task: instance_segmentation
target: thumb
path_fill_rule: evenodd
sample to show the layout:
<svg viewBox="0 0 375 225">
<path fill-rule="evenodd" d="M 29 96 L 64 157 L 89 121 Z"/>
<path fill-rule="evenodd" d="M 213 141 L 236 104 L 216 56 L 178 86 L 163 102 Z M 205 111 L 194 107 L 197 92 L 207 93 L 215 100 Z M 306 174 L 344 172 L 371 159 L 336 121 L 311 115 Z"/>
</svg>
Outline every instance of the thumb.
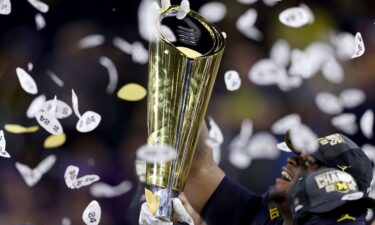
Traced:
<svg viewBox="0 0 375 225">
<path fill-rule="evenodd" d="M 182 204 L 182 202 L 177 198 L 173 198 L 172 200 L 174 212 L 177 214 L 178 219 L 177 219 L 178 221 L 188 223 L 190 225 L 194 225 L 194 222 L 192 218 L 186 210 Z"/>
</svg>

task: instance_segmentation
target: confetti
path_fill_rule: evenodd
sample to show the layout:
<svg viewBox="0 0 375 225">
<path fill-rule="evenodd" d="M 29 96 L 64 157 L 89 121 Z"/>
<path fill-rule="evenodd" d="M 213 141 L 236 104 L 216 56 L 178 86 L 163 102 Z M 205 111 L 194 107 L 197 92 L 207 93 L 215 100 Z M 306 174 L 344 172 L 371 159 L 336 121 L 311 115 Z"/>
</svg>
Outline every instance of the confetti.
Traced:
<svg viewBox="0 0 375 225">
<path fill-rule="evenodd" d="M 157 27 L 156 25 L 159 19 L 159 11 L 160 7 L 159 6 L 155 1 L 151 0 L 142 0 L 139 6 L 138 11 L 138 28 L 140 35 L 143 39 L 147 41 L 152 42 L 157 40 L 157 36 L 154 34 L 157 34 Z"/>
<path fill-rule="evenodd" d="M 5 139 L 3 130 L 0 130 L 0 155 L 1 157 L 10 158 L 10 154 L 6 151 L 6 141 Z"/>
<path fill-rule="evenodd" d="M 352 88 L 350 89 L 346 89 L 341 92 L 339 96 L 340 99 L 342 103 L 345 108 L 352 108 L 356 107 L 360 105 L 365 101 L 366 97 L 365 93 L 362 90 L 358 89 Z"/>
<path fill-rule="evenodd" d="M 189 0 L 182 0 L 180 5 L 179 10 L 177 14 L 176 18 L 180 20 L 184 19 L 186 16 L 190 11 L 190 5 Z"/>
<path fill-rule="evenodd" d="M 130 83 L 125 85 L 118 91 L 117 96 L 119 98 L 128 101 L 139 101 L 143 99 L 146 95 L 147 94 L 147 90 L 145 88 L 138 84 L 132 83 Z"/>
<path fill-rule="evenodd" d="M 313 75 L 311 67 L 311 60 L 309 60 L 309 56 L 304 52 L 300 50 L 296 49 L 293 49 L 291 53 L 291 63 L 289 69 L 289 74 L 293 76 L 299 76 L 306 79 L 310 78 Z"/>
<path fill-rule="evenodd" d="M 287 146 L 286 142 L 282 142 L 280 143 L 279 143 L 275 146 L 280 150 L 286 152 L 292 152 L 292 150 Z"/>
<path fill-rule="evenodd" d="M 160 163 L 167 162 L 173 160 L 176 156 L 176 150 L 172 147 L 166 144 L 156 144 L 150 145 L 146 144 L 138 148 L 138 149 L 136 153 L 138 159 L 145 161 L 149 163 Z"/>
<path fill-rule="evenodd" d="M 267 59 L 263 59 L 258 61 L 253 65 L 248 74 L 248 78 L 255 84 L 263 86 L 265 86 L 279 83 L 279 81 L 286 78 L 287 77 L 287 73 L 285 69 L 277 64 L 271 60 Z"/>
<path fill-rule="evenodd" d="M 101 217 L 101 209 L 99 204 L 97 201 L 93 200 L 93 202 L 92 200 L 88 206 L 87 206 L 82 215 L 82 219 L 86 225 L 98 225 L 100 221 Z"/>
<path fill-rule="evenodd" d="M 106 90 L 108 94 L 112 94 L 114 91 L 117 85 L 118 79 L 118 73 L 116 68 L 112 60 L 107 57 L 103 56 L 99 58 L 99 63 L 103 66 L 108 70 L 109 78 L 109 82 L 107 86 Z"/>
<path fill-rule="evenodd" d="M 285 77 L 280 79 L 277 84 L 280 89 L 280 90 L 285 91 L 289 91 L 296 88 L 300 87 L 302 85 L 302 81 L 303 81 L 301 77 L 297 76 L 287 76 Z"/>
<path fill-rule="evenodd" d="M 61 134 L 54 135 L 50 135 L 44 142 L 43 146 L 48 149 L 55 148 L 62 146 L 65 142 L 66 141 L 66 137 L 65 133 L 61 133 Z"/>
<path fill-rule="evenodd" d="M 19 80 L 20 84 L 24 91 L 30 94 L 37 94 L 38 92 L 37 86 L 33 78 L 23 69 L 19 67 L 17 67 L 16 70 L 17 76 Z"/>
<path fill-rule="evenodd" d="M 375 160 L 375 146 L 370 144 L 363 144 L 361 148 L 369 159 L 374 162 Z"/>
<path fill-rule="evenodd" d="M 78 98 L 73 89 L 72 90 L 72 98 L 73 110 L 75 114 L 78 118 L 81 118 L 81 115 L 78 108 Z"/>
<path fill-rule="evenodd" d="M 279 65 L 283 67 L 285 67 L 289 64 L 291 51 L 289 43 L 285 40 L 281 39 L 274 43 L 270 51 L 270 59 L 272 60 Z"/>
<path fill-rule="evenodd" d="M 64 176 L 65 182 L 68 188 L 73 189 L 78 189 L 84 186 L 87 186 L 99 180 L 100 179 L 99 176 L 95 175 L 86 175 L 79 178 L 78 179 L 79 168 L 75 166 L 71 165 L 66 168 Z"/>
<path fill-rule="evenodd" d="M 324 113 L 332 115 L 340 113 L 343 111 L 343 106 L 339 98 L 332 94 L 327 92 L 320 92 L 322 93 L 318 93 L 315 98 L 315 102 L 318 108 Z"/>
<path fill-rule="evenodd" d="M 248 144 L 249 138 L 251 137 L 253 130 L 253 124 L 251 120 L 248 119 L 244 119 L 241 125 L 241 129 L 240 134 L 236 135 L 232 140 L 229 145 L 229 150 L 232 151 L 240 151 L 245 152 Z"/>
<path fill-rule="evenodd" d="M 217 23 L 221 21 L 225 16 L 227 12 L 227 8 L 226 7 L 223 3 L 217 2 L 211 2 L 204 4 L 199 10 L 199 14 L 205 18 L 209 21 L 213 23 Z"/>
<path fill-rule="evenodd" d="M 89 132 L 95 129 L 99 124 L 101 120 L 101 116 L 97 113 L 92 111 L 86 111 L 79 120 L 76 125 L 76 129 L 80 132 L 85 133 Z"/>
<path fill-rule="evenodd" d="M 205 142 L 207 145 L 213 148 L 217 146 L 219 146 L 223 143 L 224 139 L 223 135 L 219 127 L 216 123 L 212 118 L 213 117 L 209 117 L 208 116 L 210 129 L 209 130 L 208 137 Z"/>
<path fill-rule="evenodd" d="M 161 25 L 160 27 L 162 35 L 170 42 L 172 43 L 177 41 L 177 39 L 173 32 L 169 27 L 165 25 Z"/>
<path fill-rule="evenodd" d="M 133 50 L 132 44 L 131 44 L 125 40 L 121 38 L 117 37 L 116 36 L 113 40 L 113 45 L 125 53 L 131 55 Z"/>
<path fill-rule="evenodd" d="M 235 151 L 230 151 L 229 154 L 228 159 L 230 163 L 234 166 L 239 169 L 245 169 L 250 166 L 250 165 L 252 161 L 251 157 L 245 152 L 247 151 L 233 150 Z"/>
<path fill-rule="evenodd" d="M 237 0 L 237 2 L 248 5 L 251 4 L 253 4 L 259 0 Z"/>
<path fill-rule="evenodd" d="M 28 66 L 28 70 L 30 73 L 33 69 L 33 63 L 29 62 L 27 68 Z"/>
<path fill-rule="evenodd" d="M 373 209 L 367 209 L 367 211 L 366 215 L 365 220 L 369 222 L 373 219 L 374 215 L 374 213 Z"/>
<path fill-rule="evenodd" d="M 262 39 L 263 37 L 263 35 L 261 31 L 259 31 L 259 29 L 254 26 L 257 18 L 257 11 L 254 9 L 249 9 L 237 19 L 236 23 L 236 27 L 242 34 L 251 39 L 254 40 L 258 41 Z"/>
<path fill-rule="evenodd" d="M 358 127 L 356 123 L 355 124 L 356 118 L 355 114 L 349 113 L 344 113 L 342 114 L 341 114 L 332 118 L 331 121 L 331 125 L 340 130 L 341 130 L 347 134 L 352 135 L 353 135 L 358 131 Z"/>
<path fill-rule="evenodd" d="M 365 51 L 365 48 L 363 40 L 360 32 L 357 32 L 355 36 L 355 51 L 351 58 L 355 58 L 359 57 L 363 55 Z"/>
<path fill-rule="evenodd" d="M 303 124 L 298 125 L 291 128 L 289 133 L 291 142 L 294 148 L 300 152 L 302 153 L 311 154 L 318 150 L 319 145 L 317 141 L 318 137 L 312 132 L 310 128 Z"/>
<path fill-rule="evenodd" d="M 351 59 L 351 57 L 355 52 L 356 45 L 355 44 L 355 38 L 353 34 L 347 32 L 343 32 L 336 35 L 337 34 L 332 34 L 331 37 L 331 42 L 334 47 L 335 45 L 336 52 L 336 56 L 337 56 L 339 60 L 346 60 Z"/>
<path fill-rule="evenodd" d="M 63 129 L 62 126 L 58 120 L 54 117 L 48 112 L 40 111 L 36 113 L 35 117 L 40 126 L 42 127 L 48 132 L 55 135 L 62 133 L 63 133 Z"/>
<path fill-rule="evenodd" d="M 273 6 L 279 2 L 280 1 L 282 0 L 263 0 L 263 3 L 268 6 Z"/>
<path fill-rule="evenodd" d="M 70 106 L 66 103 L 60 100 L 55 99 L 55 106 L 54 115 L 57 119 L 61 119 L 69 117 L 72 113 L 72 110 Z M 43 105 L 42 109 L 47 112 L 51 112 L 53 105 L 54 100 L 47 100 Z"/>
<path fill-rule="evenodd" d="M 266 132 L 260 132 L 255 134 L 250 138 L 247 149 L 248 153 L 251 157 L 253 159 L 275 159 L 279 156 L 280 152 L 276 147 L 277 143 L 277 141 L 275 137 L 270 133 Z"/>
<path fill-rule="evenodd" d="M 37 30 L 41 30 L 46 26 L 46 22 L 43 16 L 39 13 L 35 15 L 35 19 Z"/>
<path fill-rule="evenodd" d="M 37 97 L 31 102 L 31 103 L 28 108 L 26 112 L 26 116 L 29 118 L 34 118 L 37 112 L 42 110 L 42 108 L 46 100 L 46 99 L 45 95 L 41 95 Z"/>
<path fill-rule="evenodd" d="M 101 45 L 105 42 L 105 38 L 103 35 L 97 34 L 92 34 L 87 36 L 86 36 L 79 40 L 78 47 L 81 49 L 93 48 Z"/>
<path fill-rule="evenodd" d="M 360 120 L 360 127 L 363 134 L 369 139 L 371 139 L 373 135 L 373 129 L 374 119 L 374 115 L 373 111 L 369 109 L 363 114 Z"/>
<path fill-rule="evenodd" d="M 24 127 L 20 125 L 16 124 L 5 124 L 4 128 L 7 132 L 15 134 L 28 133 L 33 133 L 38 131 L 39 129 L 39 127 L 38 126 Z"/>
<path fill-rule="evenodd" d="M 241 79 L 237 71 L 231 70 L 230 70 L 225 73 L 224 78 L 227 90 L 230 91 L 235 91 L 239 89 L 241 85 Z"/>
<path fill-rule="evenodd" d="M 297 114 L 293 113 L 295 114 L 290 114 L 286 116 L 285 116 L 273 123 L 272 127 L 271 125 L 271 130 L 274 134 L 283 135 L 289 130 L 293 127 L 299 125 L 301 122 L 301 117 Z"/>
<path fill-rule="evenodd" d="M 65 217 L 63 219 L 62 217 L 61 225 L 71 225 L 71 220 L 69 218 Z"/>
<path fill-rule="evenodd" d="M 15 165 L 17 169 L 28 186 L 31 187 L 35 185 L 42 177 L 45 173 L 49 171 L 55 163 L 56 161 L 56 156 L 54 155 L 50 155 L 39 163 L 35 169 L 32 169 L 26 165 L 16 162 Z"/>
<path fill-rule="evenodd" d="M 100 182 L 96 183 L 91 186 L 90 187 L 90 194 L 97 198 L 110 198 L 119 196 L 124 194 L 128 192 L 132 189 L 133 184 L 129 181 L 125 180 L 116 186 L 111 186 L 105 183 Z"/>
<path fill-rule="evenodd" d="M 64 82 L 54 73 L 52 71 L 48 70 L 47 73 L 50 77 L 59 87 L 63 87 L 64 86 Z"/>
<path fill-rule="evenodd" d="M 344 71 L 341 65 L 333 58 L 331 58 L 331 59 L 324 63 L 322 69 L 322 73 L 325 78 L 333 83 L 335 83 L 337 84 L 342 82 L 344 78 Z"/>
<path fill-rule="evenodd" d="M 280 22 L 287 26 L 295 28 L 298 28 L 312 22 L 311 13 L 303 7 L 293 7 L 283 11 L 279 14 L 279 18 Z"/>
<path fill-rule="evenodd" d="M 132 58 L 133 62 L 135 62 L 141 64 L 146 64 L 148 61 L 148 53 L 147 49 L 145 49 L 141 42 L 134 42 L 132 46 Z"/>
<path fill-rule="evenodd" d="M 170 7 L 171 5 L 171 1 L 169 0 L 161 0 L 161 7 L 162 9 L 166 9 Z"/>
<path fill-rule="evenodd" d="M 143 183 L 146 181 L 146 165 L 147 165 L 145 161 L 141 160 L 136 160 L 135 163 L 135 168 L 137 176 L 140 182 Z"/>
<path fill-rule="evenodd" d="M 0 14 L 3 15 L 9 15 L 11 12 L 11 4 L 10 0 L 1 0 L 0 3 Z"/>
<path fill-rule="evenodd" d="M 44 13 L 48 12 L 49 8 L 49 6 L 43 2 L 42 2 L 38 0 L 28 0 L 29 3 L 35 8 L 41 12 Z"/>
</svg>

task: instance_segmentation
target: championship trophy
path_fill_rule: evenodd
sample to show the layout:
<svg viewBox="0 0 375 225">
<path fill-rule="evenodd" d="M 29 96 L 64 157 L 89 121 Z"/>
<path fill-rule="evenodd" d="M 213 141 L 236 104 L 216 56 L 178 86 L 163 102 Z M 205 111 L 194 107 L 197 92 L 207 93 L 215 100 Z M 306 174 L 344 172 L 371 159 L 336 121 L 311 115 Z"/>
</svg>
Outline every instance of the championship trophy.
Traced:
<svg viewBox="0 0 375 225">
<path fill-rule="evenodd" d="M 157 217 L 166 221 L 170 221 L 172 216 L 172 204 L 171 199 L 177 197 L 179 193 L 183 191 L 200 133 L 200 128 L 204 118 L 225 45 L 225 39 L 221 32 L 212 24 L 192 10 L 182 20 L 176 17 L 180 6 L 171 6 L 160 13 L 157 23 L 156 41 L 150 42 L 149 51 L 148 109 L 147 121 L 148 131 L 148 144 L 166 144 L 175 148 L 177 152 L 177 156 L 173 161 L 161 163 L 148 163 L 146 167 L 146 187 L 145 191 L 146 201 L 152 213 Z"/>
</svg>

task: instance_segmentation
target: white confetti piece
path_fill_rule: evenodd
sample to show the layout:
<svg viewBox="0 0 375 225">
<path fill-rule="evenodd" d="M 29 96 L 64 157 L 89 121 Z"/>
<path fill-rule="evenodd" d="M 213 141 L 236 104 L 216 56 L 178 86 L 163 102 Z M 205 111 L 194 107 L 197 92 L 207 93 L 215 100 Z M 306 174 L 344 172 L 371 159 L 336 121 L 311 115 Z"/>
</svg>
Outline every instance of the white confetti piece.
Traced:
<svg viewBox="0 0 375 225">
<path fill-rule="evenodd" d="M 177 39 L 173 32 L 169 27 L 165 25 L 161 25 L 160 27 L 162 35 L 170 42 L 172 43 L 177 41 Z"/>
<path fill-rule="evenodd" d="M 56 118 L 52 116 L 49 112 L 40 111 L 35 114 L 35 117 L 40 126 L 42 127 L 48 132 L 55 135 L 63 133 L 63 129 L 61 124 Z"/>
<path fill-rule="evenodd" d="M 340 100 L 341 100 L 344 107 L 347 108 L 352 108 L 356 107 L 360 105 L 365 101 L 366 97 L 365 93 L 361 90 L 360 89 L 350 88 L 351 89 L 346 89 L 341 92 L 339 96 Z"/>
<path fill-rule="evenodd" d="M 344 113 L 342 114 L 341 114 L 332 118 L 331 121 L 331 125 L 340 130 L 346 133 L 346 134 L 353 135 L 358 131 L 358 127 L 356 123 L 355 124 L 356 118 L 355 114 L 349 113 Z"/>
<path fill-rule="evenodd" d="M 63 219 L 62 217 L 61 225 L 71 225 L 71 220 L 69 218 L 65 217 Z"/>
<path fill-rule="evenodd" d="M 75 188 L 78 189 L 82 187 L 87 186 L 101 179 L 99 177 L 98 175 L 86 175 L 84 176 L 83 176 L 77 179 L 74 184 Z"/>
<path fill-rule="evenodd" d="M 109 82 L 107 86 L 106 90 L 108 94 L 112 94 L 114 91 L 117 85 L 118 79 L 118 73 L 116 68 L 112 60 L 107 57 L 103 56 L 99 58 L 99 60 L 100 64 L 105 67 L 108 71 L 109 77 Z"/>
<path fill-rule="evenodd" d="M 285 40 L 281 39 L 274 43 L 270 51 L 270 59 L 272 60 L 279 65 L 283 67 L 285 67 L 289 64 L 291 51 L 289 43 Z"/>
<path fill-rule="evenodd" d="M 285 77 L 280 79 L 278 83 L 277 84 L 280 89 L 280 90 L 285 91 L 289 91 L 293 89 L 297 88 L 301 86 L 303 81 L 301 77 L 297 76 L 287 76 Z"/>
<path fill-rule="evenodd" d="M 33 78 L 23 69 L 19 67 L 17 67 L 16 70 L 17 76 L 19 80 L 20 84 L 24 91 L 30 94 L 36 94 L 38 93 L 38 89 L 36 84 Z"/>
<path fill-rule="evenodd" d="M 10 0 L 1 0 L 0 3 L 0 14 L 3 15 L 9 15 L 11 12 L 11 4 Z"/>
<path fill-rule="evenodd" d="M 375 162 L 375 146 L 370 144 L 364 144 L 361 148 L 369 159 L 374 162 Z"/>
<path fill-rule="evenodd" d="M 55 95 L 53 100 L 52 101 L 50 110 L 47 111 L 51 114 L 51 116 L 56 118 L 57 101 L 57 96 Z"/>
<path fill-rule="evenodd" d="M 6 141 L 5 139 L 3 130 L 0 130 L 0 155 L 1 157 L 10 158 L 10 154 L 6 151 Z"/>
<path fill-rule="evenodd" d="M 49 6 L 43 2 L 42 2 L 38 0 L 28 0 L 29 3 L 35 8 L 41 12 L 44 13 L 48 12 L 49 8 Z"/>
<path fill-rule="evenodd" d="M 95 129 L 99 124 L 101 120 L 101 116 L 97 113 L 92 111 L 86 111 L 79 120 L 76 125 L 76 129 L 80 132 L 85 133 L 89 132 Z"/>
<path fill-rule="evenodd" d="M 373 209 L 367 209 L 367 211 L 366 215 L 365 220 L 369 222 L 370 221 L 372 220 L 374 216 L 374 212 Z"/>
<path fill-rule="evenodd" d="M 79 111 L 78 104 L 78 98 L 76 94 L 72 88 L 72 100 L 73 110 L 75 114 L 78 118 L 81 118 L 81 115 Z"/>
<path fill-rule="evenodd" d="M 216 23 L 222 21 L 225 16 L 227 12 L 227 8 L 226 7 L 223 3 L 219 2 L 211 2 L 204 4 L 199 10 L 199 14 L 205 18 L 209 21 L 213 23 Z"/>
<path fill-rule="evenodd" d="M 120 50 L 127 54 L 131 55 L 133 50 L 132 44 L 121 38 L 117 37 L 115 37 L 112 42 L 114 46 L 118 48 Z"/>
<path fill-rule="evenodd" d="M 241 85 L 241 79 L 237 71 L 231 70 L 230 70 L 225 73 L 224 78 L 227 90 L 230 91 L 235 91 L 239 89 Z"/>
<path fill-rule="evenodd" d="M 50 170 L 55 163 L 56 161 L 56 156 L 54 155 L 50 155 L 39 163 L 37 167 L 34 169 L 32 169 L 26 165 L 16 162 L 15 165 L 17 169 L 20 173 L 27 185 L 31 187 L 35 185 L 42 177 L 42 176 Z"/>
<path fill-rule="evenodd" d="M 283 11 L 279 14 L 279 18 L 280 22 L 287 26 L 295 28 L 298 28 L 303 26 L 311 22 L 312 19 L 311 16 L 310 12 L 305 9 L 306 8 L 300 7 L 293 7 Z"/>
<path fill-rule="evenodd" d="M 86 225 L 98 225 L 100 221 L 101 217 L 101 208 L 98 202 L 94 200 L 93 201 L 92 200 L 88 206 L 87 206 L 82 215 L 82 219 Z"/>
<path fill-rule="evenodd" d="M 318 108 L 323 112 L 327 114 L 333 115 L 341 113 L 343 110 L 343 106 L 339 98 L 332 94 L 327 92 L 320 92 L 322 93 L 318 93 L 315 98 L 315 102 Z"/>
<path fill-rule="evenodd" d="M 271 130 L 274 134 L 283 135 L 290 129 L 295 126 L 299 125 L 301 122 L 301 117 L 297 114 L 293 113 L 295 114 L 290 114 L 286 116 L 285 116 L 273 123 L 272 127 L 271 125 Z"/>
<path fill-rule="evenodd" d="M 111 186 L 105 183 L 101 182 L 96 183 L 91 186 L 90 187 L 90 194 L 97 198 L 110 198 L 119 196 L 124 194 L 128 192 L 132 189 L 133 185 L 130 181 L 125 180 L 116 186 Z"/>
<path fill-rule="evenodd" d="M 363 114 L 360 120 L 360 127 L 363 134 L 369 139 L 371 139 L 373 135 L 373 129 L 374 119 L 374 115 L 373 111 L 369 109 Z"/>
<path fill-rule="evenodd" d="M 84 186 L 87 186 L 99 180 L 100 179 L 99 176 L 91 174 L 89 175 L 85 175 L 79 178 L 78 179 L 79 168 L 71 165 L 66 168 L 64 176 L 65 182 L 68 188 L 73 189 L 78 189 Z"/>
<path fill-rule="evenodd" d="M 291 128 L 289 133 L 291 142 L 294 148 L 298 151 L 302 153 L 311 154 L 318 150 L 319 145 L 317 140 L 318 138 L 312 131 L 310 128 L 303 124 L 298 125 Z"/>
<path fill-rule="evenodd" d="M 259 0 L 237 0 L 237 2 L 241 3 L 246 5 L 253 4 Z"/>
<path fill-rule="evenodd" d="M 311 24 L 314 23 L 315 19 L 315 17 L 312 11 L 308 6 L 309 5 L 307 5 L 303 3 L 301 3 L 300 6 L 301 8 L 305 9 L 307 13 L 309 18 L 309 22 L 307 23 Z M 275 0 L 278 1 L 282 1 L 280 0 Z"/>
<path fill-rule="evenodd" d="M 185 18 L 186 16 L 190 11 L 190 5 L 189 0 L 182 0 L 180 5 L 179 10 L 176 17 L 177 17 L 177 19 L 181 20 Z"/>
<path fill-rule="evenodd" d="M 31 102 L 31 103 L 26 112 L 26 116 L 29 118 L 34 118 L 37 112 L 42 110 L 42 108 L 46 100 L 46 99 L 45 95 L 41 95 L 37 97 Z"/>
<path fill-rule="evenodd" d="M 170 7 L 171 5 L 171 1 L 169 0 L 161 0 L 161 7 L 162 9 L 166 9 Z"/>
<path fill-rule="evenodd" d="M 249 9 L 237 19 L 236 23 L 236 27 L 242 34 L 251 39 L 259 41 L 260 40 L 263 38 L 263 35 L 259 29 L 254 26 L 257 18 L 257 11 L 254 9 Z"/>
<path fill-rule="evenodd" d="M 101 45 L 105 42 L 105 38 L 103 35 L 97 34 L 93 34 L 86 36 L 79 40 L 78 47 L 81 49 L 93 48 Z"/>
<path fill-rule="evenodd" d="M 147 41 L 152 42 L 156 40 L 157 40 L 157 36 L 154 34 L 157 34 L 157 28 L 156 24 L 159 19 L 159 11 L 160 7 L 159 6 L 155 1 L 151 0 L 142 0 L 142 1 L 139 6 L 138 11 L 138 29 L 141 37 Z"/>
<path fill-rule="evenodd" d="M 227 36 L 226 32 L 221 32 L 221 33 L 223 36 L 225 40 L 227 37 Z"/>
<path fill-rule="evenodd" d="M 263 3 L 267 6 L 273 6 L 279 2 L 280 1 L 282 0 L 263 0 Z"/>
<path fill-rule="evenodd" d="M 331 58 L 331 59 L 324 63 L 322 69 L 322 73 L 325 78 L 333 83 L 335 83 L 337 84 L 342 82 L 344 78 L 344 71 L 341 65 L 333 58 Z"/>
<path fill-rule="evenodd" d="M 304 52 L 300 50 L 296 49 L 293 49 L 291 53 L 291 63 L 289 69 L 289 74 L 293 76 L 299 76 L 306 79 L 307 79 L 313 76 L 311 65 L 311 61 L 309 60 L 309 56 Z"/>
<path fill-rule="evenodd" d="M 45 28 L 46 24 L 46 22 L 43 16 L 44 15 L 42 15 L 39 13 L 35 15 L 35 19 L 37 30 L 43 30 L 41 29 Z"/>
<path fill-rule="evenodd" d="M 143 45 L 141 42 L 134 42 L 132 46 L 132 58 L 133 62 L 134 62 L 141 64 L 146 64 L 148 61 L 148 51 Z"/>
<path fill-rule="evenodd" d="M 219 127 L 216 123 L 212 118 L 213 117 L 209 117 L 208 116 L 210 129 L 209 130 L 208 137 L 205 142 L 207 145 L 213 148 L 219 146 L 223 143 L 224 139 L 223 135 Z"/>
<path fill-rule="evenodd" d="M 355 48 L 356 48 L 354 35 L 350 33 L 346 32 L 341 32 L 343 33 L 336 34 L 332 34 L 331 37 L 331 43 L 335 46 L 336 52 L 336 54 L 339 60 L 346 60 L 351 59 L 351 57 L 355 52 Z"/>
<path fill-rule="evenodd" d="M 365 46 L 360 32 L 357 32 L 355 36 L 355 51 L 351 58 L 355 58 L 359 57 L 363 55 L 365 51 Z"/>
<path fill-rule="evenodd" d="M 236 135 L 232 140 L 229 145 L 230 155 L 233 151 L 233 153 L 232 157 L 235 158 L 239 155 L 246 155 L 247 148 L 249 139 L 251 137 L 253 130 L 253 124 L 251 120 L 247 119 L 246 119 L 242 122 L 241 127 L 241 129 L 240 134 Z M 249 160 L 245 160 L 244 165 L 246 165 L 248 161 Z M 240 152 L 245 152 L 243 153 Z"/>
<path fill-rule="evenodd" d="M 145 161 L 149 163 L 158 163 L 167 162 L 173 160 L 176 156 L 177 152 L 174 148 L 168 145 L 164 144 L 156 144 L 150 145 L 146 144 L 138 148 L 138 149 L 136 153 L 138 159 Z"/>
<path fill-rule="evenodd" d="M 286 78 L 287 76 L 286 70 L 271 60 L 267 59 L 263 59 L 258 61 L 253 65 L 248 74 L 248 78 L 255 84 L 265 86 L 279 83 L 280 81 L 281 80 Z"/>
<path fill-rule="evenodd" d="M 59 87 L 63 87 L 64 86 L 64 82 L 54 73 L 52 71 L 48 70 L 47 73 L 50 77 Z"/>
<path fill-rule="evenodd" d="M 285 152 L 292 152 L 292 150 L 287 146 L 286 142 L 283 142 L 279 143 L 276 145 L 277 149 L 278 149 Z"/>
<path fill-rule="evenodd" d="M 234 166 L 239 169 L 245 169 L 249 167 L 252 161 L 251 157 L 248 155 L 246 151 L 234 150 L 235 151 L 230 151 L 229 154 L 228 159 L 230 163 Z"/>
<path fill-rule="evenodd" d="M 27 66 L 28 67 L 28 71 L 31 72 L 33 69 L 33 63 L 29 62 Z"/>
<path fill-rule="evenodd" d="M 275 159 L 279 156 L 280 152 L 276 147 L 277 143 L 277 141 L 275 137 L 270 133 L 266 132 L 260 132 L 255 134 L 250 138 L 247 149 L 248 153 L 251 157 L 253 159 Z"/>
<path fill-rule="evenodd" d="M 54 117 L 58 118 L 56 119 L 61 119 L 69 117 L 72 113 L 72 110 L 70 106 L 66 103 L 60 100 L 57 100 L 56 98 L 55 104 L 55 108 L 54 113 L 55 113 Z M 43 105 L 42 109 L 47 112 L 47 111 L 51 111 L 53 107 L 53 101 L 55 100 L 47 100 Z"/>
</svg>

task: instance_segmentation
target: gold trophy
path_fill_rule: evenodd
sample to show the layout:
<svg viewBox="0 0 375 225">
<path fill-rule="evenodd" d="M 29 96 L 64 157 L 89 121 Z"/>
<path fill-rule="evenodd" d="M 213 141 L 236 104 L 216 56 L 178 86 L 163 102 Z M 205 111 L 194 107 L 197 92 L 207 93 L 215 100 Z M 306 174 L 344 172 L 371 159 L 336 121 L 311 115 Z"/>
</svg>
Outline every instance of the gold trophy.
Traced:
<svg viewBox="0 0 375 225">
<path fill-rule="evenodd" d="M 173 161 L 165 163 L 148 163 L 146 167 L 146 187 L 145 192 L 147 204 L 154 215 L 162 220 L 170 221 L 172 214 L 171 198 L 177 197 L 179 193 L 183 191 L 200 133 L 200 128 L 204 118 L 225 45 L 225 39 L 220 31 L 212 24 L 192 10 L 182 19 L 175 18 L 180 6 L 172 6 L 162 12 L 157 22 L 157 41 L 150 42 L 149 51 L 148 109 L 148 144 L 167 144 L 177 149 L 177 156 Z M 165 31 L 169 31 L 168 38 Z"/>
</svg>

